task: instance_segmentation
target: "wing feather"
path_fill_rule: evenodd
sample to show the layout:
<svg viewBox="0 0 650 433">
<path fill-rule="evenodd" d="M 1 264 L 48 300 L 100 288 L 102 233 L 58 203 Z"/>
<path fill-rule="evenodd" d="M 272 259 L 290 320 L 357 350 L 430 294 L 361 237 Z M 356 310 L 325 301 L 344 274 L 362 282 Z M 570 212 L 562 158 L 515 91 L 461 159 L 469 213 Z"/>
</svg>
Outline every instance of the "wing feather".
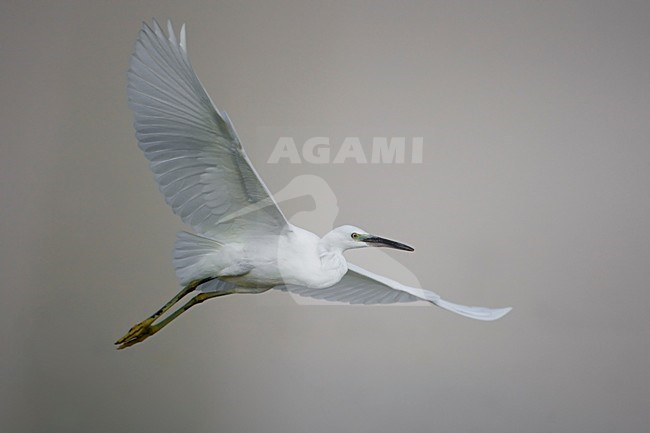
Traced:
<svg viewBox="0 0 650 433">
<path fill-rule="evenodd" d="M 304 296 L 331 301 L 343 302 L 353 304 L 386 304 L 410 302 L 421 300 L 427 301 L 444 309 L 474 319 L 488 321 L 499 319 L 509 312 L 512 308 L 498 308 L 494 309 L 482 307 L 474 307 L 455 304 L 444 300 L 434 292 L 424 289 L 407 286 L 385 277 L 378 275 L 352 264 L 348 264 L 348 271 L 338 283 L 326 288 L 317 289 L 300 286 L 288 285 L 277 287 L 278 289 Z"/>
<path fill-rule="evenodd" d="M 198 233 L 221 240 L 240 239 L 248 234 L 267 233 L 279 233 L 290 226 L 252 165 L 242 146 L 230 119 L 216 108 L 192 68 L 186 50 L 185 26 L 181 28 L 180 39 L 177 38 L 169 21 L 167 37 L 155 19 L 150 27 L 144 22 L 131 58 L 127 88 L 130 106 L 134 112 L 136 136 L 165 199 L 175 213 Z"/>
</svg>

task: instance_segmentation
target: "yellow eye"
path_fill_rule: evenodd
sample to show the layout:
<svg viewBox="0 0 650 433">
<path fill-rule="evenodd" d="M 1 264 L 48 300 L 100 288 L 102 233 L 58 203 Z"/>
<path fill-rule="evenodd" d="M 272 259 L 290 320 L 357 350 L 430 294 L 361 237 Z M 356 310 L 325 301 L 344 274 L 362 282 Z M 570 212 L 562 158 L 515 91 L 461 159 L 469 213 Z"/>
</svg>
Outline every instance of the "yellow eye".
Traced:
<svg viewBox="0 0 650 433">
<path fill-rule="evenodd" d="M 359 234 L 355 232 L 356 233 L 352 233 L 351 235 L 352 239 L 356 239 L 355 240 L 359 237 Z"/>
</svg>

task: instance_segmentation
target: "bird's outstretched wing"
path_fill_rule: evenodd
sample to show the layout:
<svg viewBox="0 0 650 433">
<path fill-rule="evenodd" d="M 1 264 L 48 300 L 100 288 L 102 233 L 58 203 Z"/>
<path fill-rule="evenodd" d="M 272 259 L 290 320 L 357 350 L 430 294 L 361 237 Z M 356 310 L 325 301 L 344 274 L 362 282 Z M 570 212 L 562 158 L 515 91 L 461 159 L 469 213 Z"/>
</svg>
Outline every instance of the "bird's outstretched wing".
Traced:
<svg viewBox="0 0 650 433">
<path fill-rule="evenodd" d="M 152 26 L 144 22 L 131 59 L 128 74 L 128 100 L 135 114 L 136 136 L 167 202 L 181 219 L 199 233 L 220 240 L 244 237 L 248 234 L 281 232 L 289 227 L 286 219 L 253 167 L 243 148 L 232 124 L 225 112 L 220 112 L 213 103 L 193 70 L 187 55 L 184 25 L 178 41 L 169 21 L 167 37 L 154 19 Z"/>
<path fill-rule="evenodd" d="M 474 319 L 488 321 L 499 319 L 509 312 L 512 308 L 499 308 L 495 309 L 460 305 L 443 300 L 440 296 L 428 290 L 406 286 L 393 280 L 378 275 L 352 264 L 348 264 L 348 271 L 338 283 L 329 287 L 320 289 L 307 288 L 302 286 L 286 285 L 276 288 L 300 295 L 314 298 L 356 304 L 386 304 L 402 302 L 410 302 L 422 300 L 430 302 L 446 310 Z"/>
</svg>

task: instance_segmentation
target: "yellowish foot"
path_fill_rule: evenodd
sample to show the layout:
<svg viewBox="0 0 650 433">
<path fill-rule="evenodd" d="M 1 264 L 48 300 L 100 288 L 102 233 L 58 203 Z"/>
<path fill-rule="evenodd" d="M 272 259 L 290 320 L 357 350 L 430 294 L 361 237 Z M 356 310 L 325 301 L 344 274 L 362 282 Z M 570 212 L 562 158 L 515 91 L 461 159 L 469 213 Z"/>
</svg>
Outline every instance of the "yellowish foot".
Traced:
<svg viewBox="0 0 650 433">
<path fill-rule="evenodd" d="M 189 285 L 156 313 L 145 320 L 133 326 L 128 333 L 118 340 L 115 344 L 119 345 L 118 349 L 123 349 L 131 346 L 143 341 L 156 333 L 188 309 L 209 299 L 234 293 L 260 293 L 269 289 L 241 289 L 241 291 L 234 289 L 216 292 L 201 293 L 195 296 L 185 304 L 167 317 L 156 324 L 152 324 L 173 305 L 203 281 L 208 281 L 209 279 L 194 282 Z"/>
<path fill-rule="evenodd" d="M 151 326 L 155 320 L 154 318 L 149 318 L 133 326 L 125 335 L 115 342 L 115 344 L 120 345 L 117 350 L 126 348 L 131 346 L 144 340 L 155 333 L 158 329 L 155 329 Z"/>
</svg>

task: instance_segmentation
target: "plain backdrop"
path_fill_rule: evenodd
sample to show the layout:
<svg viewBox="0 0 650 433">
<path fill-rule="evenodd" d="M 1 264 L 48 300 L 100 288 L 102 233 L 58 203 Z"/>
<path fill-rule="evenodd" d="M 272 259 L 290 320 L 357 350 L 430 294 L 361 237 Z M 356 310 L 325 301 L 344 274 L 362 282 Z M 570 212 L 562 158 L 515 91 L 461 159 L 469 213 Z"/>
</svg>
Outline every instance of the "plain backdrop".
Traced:
<svg viewBox="0 0 650 433">
<path fill-rule="evenodd" d="M 4 1 L 0 7 L 0 354 L 0 429 L 4 432 L 481 432 L 646 432 L 650 421 L 650 139 L 650 2 L 642 1 L 219 2 L 221 1 Z M 458 303 L 515 307 L 512 313 L 494 324 L 474 321 L 431 307 L 305 306 L 283 293 L 226 297 L 195 308 L 152 339 L 125 351 L 116 351 L 112 343 L 134 323 L 154 311 L 178 290 L 170 258 L 175 231 L 185 228 L 163 201 L 136 143 L 125 91 L 128 61 L 142 21 L 154 18 L 188 24 L 188 48 L 194 67 L 216 103 L 230 113 L 254 164 L 273 192 L 302 174 L 324 178 L 336 197 L 335 225 L 350 223 L 416 246 L 415 253 L 387 252 L 427 287 Z M 280 136 L 333 136 L 333 150 L 344 136 L 424 136 L 422 164 L 266 164 L 274 145 Z M 354 251 L 349 257 L 380 273 L 369 251 Z M 325 225 L 315 211 L 305 224 Z"/>
</svg>

